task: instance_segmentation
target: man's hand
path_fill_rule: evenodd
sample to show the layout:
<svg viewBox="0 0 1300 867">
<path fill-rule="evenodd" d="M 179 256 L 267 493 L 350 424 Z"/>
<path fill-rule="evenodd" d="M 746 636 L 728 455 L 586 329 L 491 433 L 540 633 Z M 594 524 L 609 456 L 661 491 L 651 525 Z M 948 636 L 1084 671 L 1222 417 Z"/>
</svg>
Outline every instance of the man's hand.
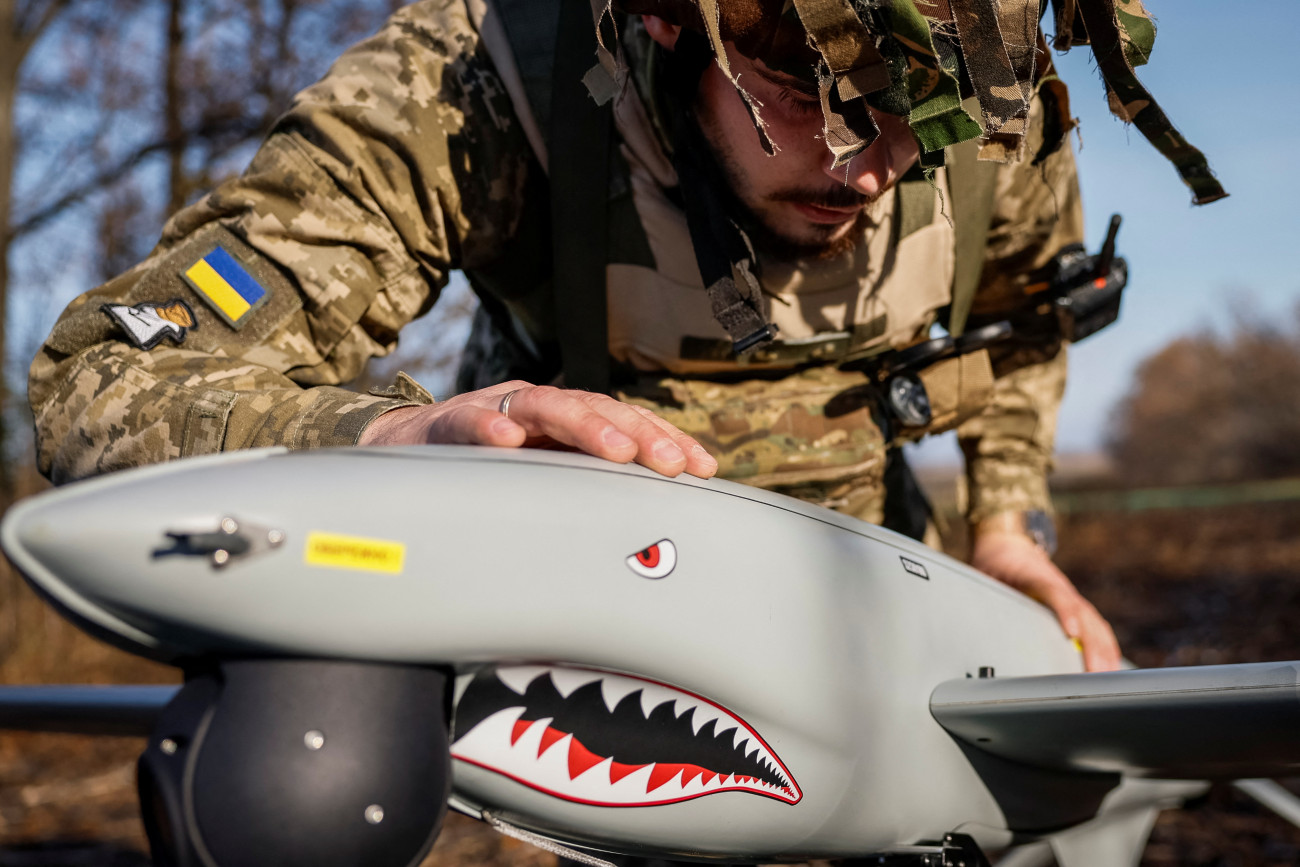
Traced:
<svg viewBox="0 0 1300 867">
<path fill-rule="evenodd" d="M 1093 605 L 1083 597 L 1068 578 L 1029 537 L 1020 532 L 982 526 L 976 527 L 971 562 L 974 567 L 1048 606 L 1054 612 L 1066 634 L 1081 643 L 1086 670 L 1105 671 L 1119 669 L 1121 656 L 1117 640 L 1110 626 Z"/>
<path fill-rule="evenodd" d="M 400 408 L 381 415 L 368 425 L 358 441 L 360 445 L 475 444 L 508 447 L 567 447 L 618 463 L 635 462 L 671 478 L 684 472 L 706 479 L 716 474 L 718 463 L 692 438 L 644 408 L 624 403 L 604 395 L 513 381 L 426 406 Z M 513 392 L 506 416 L 499 411 L 504 397 Z"/>
</svg>

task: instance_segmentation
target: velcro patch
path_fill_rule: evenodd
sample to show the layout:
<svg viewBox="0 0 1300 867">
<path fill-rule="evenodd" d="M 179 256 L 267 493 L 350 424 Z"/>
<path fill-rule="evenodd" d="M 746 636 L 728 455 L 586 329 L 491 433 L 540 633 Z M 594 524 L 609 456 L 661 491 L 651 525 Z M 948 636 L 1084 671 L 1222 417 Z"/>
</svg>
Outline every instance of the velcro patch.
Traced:
<svg viewBox="0 0 1300 867">
<path fill-rule="evenodd" d="M 159 298 L 182 297 L 187 300 L 195 316 L 196 324 L 187 337 L 185 347 L 199 352 L 235 354 L 264 341 L 303 306 L 299 295 L 284 273 L 260 252 L 219 223 L 213 223 L 197 231 L 165 254 L 153 261 L 124 297 L 112 299 L 112 303 L 137 304 Z M 241 329 L 235 330 L 216 308 L 204 300 L 201 304 L 194 296 L 204 297 L 184 275 L 199 262 L 207 260 L 218 248 L 228 253 L 265 293 L 265 298 L 255 309 L 251 303 L 243 318 Z"/>
<path fill-rule="evenodd" d="M 184 300 L 177 298 L 164 303 L 146 302 L 131 306 L 116 304 L 103 304 L 100 309 L 121 326 L 132 343 L 142 350 L 151 350 L 165 338 L 171 338 L 176 345 L 182 344 L 189 331 L 198 327 L 197 319 L 192 309 Z"/>
<path fill-rule="evenodd" d="M 218 245 L 215 249 L 186 267 L 181 276 L 185 281 L 214 312 L 233 329 L 238 331 L 268 299 L 269 293 L 223 246 Z"/>
</svg>

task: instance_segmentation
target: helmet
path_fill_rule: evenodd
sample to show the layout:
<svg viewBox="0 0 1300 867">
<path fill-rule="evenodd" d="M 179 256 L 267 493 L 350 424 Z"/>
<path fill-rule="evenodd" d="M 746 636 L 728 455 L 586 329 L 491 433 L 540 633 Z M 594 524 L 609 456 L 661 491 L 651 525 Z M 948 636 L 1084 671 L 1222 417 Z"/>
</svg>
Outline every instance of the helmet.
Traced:
<svg viewBox="0 0 1300 867">
<path fill-rule="evenodd" d="M 772 153 L 759 107 L 732 74 L 723 45 L 731 42 L 740 53 L 815 82 L 821 97 L 825 139 L 840 166 L 872 143 L 877 132 L 868 107 L 906 117 L 927 166 L 941 165 L 943 148 L 979 137 L 981 159 L 1009 162 L 1023 157 L 1033 87 L 1050 69 L 1050 54 L 1039 24 L 1048 9 L 1047 0 L 614 0 L 621 12 L 655 15 L 707 37 L 715 59 L 744 98 L 763 144 Z M 1052 44 L 1060 51 L 1089 42 L 1106 84 L 1112 112 L 1133 125 L 1172 162 L 1200 205 L 1226 196 L 1201 153 L 1181 136 L 1133 72 L 1149 58 L 1157 31 L 1141 0 L 1051 0 L 1056 33 Z M 1066 106 L 1055 128 L 1057 143 L 1073 125 Z M 966 107 L 978 104 L 979 121 Z"/>
</svg>

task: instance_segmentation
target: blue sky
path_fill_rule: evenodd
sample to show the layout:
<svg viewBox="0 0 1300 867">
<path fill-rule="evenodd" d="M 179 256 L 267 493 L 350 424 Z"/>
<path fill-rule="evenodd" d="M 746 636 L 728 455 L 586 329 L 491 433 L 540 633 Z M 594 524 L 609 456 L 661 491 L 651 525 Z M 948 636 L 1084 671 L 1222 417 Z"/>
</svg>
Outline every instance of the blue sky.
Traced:
<svg viewBox="0 0 1300 867">
<path fill-rule="evenodd" d="M 1061 451 L 1087 451 L 1100 446 L 1109 409 L 1126 391 L 1138 362 L 1178 336 L 1210 328 L 1230 328 L 1235 315 L 1291 320 L 1300 294 L 1300 219 L 1300 171 L 1296 156 L 1300 132 L 1300 70 L 1294 65 L 1300 29 L 1300 1 L 1276 0 L 1238 4 L 1212 0 L 1148 0 L 1160 23 L 1154 55 L 1138 74 L 1187 138 L 1204 151 L 1231 197 L 1208 206 L 1192 207 L 1188 192 L 1171 169 L 1138 133 L 1110 117 L 1089 49 L 1076 49 L 1058 60 L 1062 77 L 1071 85 L 1073 113 L 1081 119 L 1083 146 L 1079 153 L 1090 248 L 1099 244 L 1112 211 L 1124 214 L 1119 251 L 1130 260 L 1131 278 L 1120 322 L 1075 348 L 1058 444 Z"/>
</svg>

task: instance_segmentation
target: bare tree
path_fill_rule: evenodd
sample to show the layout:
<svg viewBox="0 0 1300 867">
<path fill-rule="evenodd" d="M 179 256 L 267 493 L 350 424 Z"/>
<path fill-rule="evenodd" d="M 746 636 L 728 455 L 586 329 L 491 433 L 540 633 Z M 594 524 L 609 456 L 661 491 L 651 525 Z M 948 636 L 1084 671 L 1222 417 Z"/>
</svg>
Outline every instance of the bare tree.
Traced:
<svg viewBox="0 0 1300 867">
<path fill-rule="evenodd" d="M 295 92 L 321 74 L 346 45 L 374 31 L 401 0 L 0 0 L 0 360 L 7 361 L 0 383 L 0 455 L 11 441 L 10 389 L 26 367 L 26 353 L 13 352 L 12 293 L 15 285 L 76 285 L 86 289 L 144 257 L 154 242 L 166 217 L 239 169 Z M 12 489 L 4 469 L 0 468 L 0 494 Z M 22 324 L 42 334 L 49 321 Z M 70 296 L 46 304 L 56 311 Z"/>
<path fill-rule="evenodd" d="M 1108 447 L 1123 476 L 1139 484 L 1181 484 L 1230 481 L 1300 475 L 1300 317 L 1300 307 L 1289 329 L 1260 321 L 1242 321 L 1227 337 L 1208 333 L 1178 339 L 1143 363 L 1132 388 L 1114 412 Z"/>
<path fill-rule="evenodd" d="M 15 107 L 24 63 L 33 47 L 54 21 L 72 4 L 74 0 L 0 0 L 0 363 L 7 371 L 8 345 L 9 254 L 16 234 L 12 230 L 13 192 L 18 136 L 15 121 Z M 9 390 L 5 375 L 0 377 L 0 495 L 8 499 L 13 492 L 13 480 L 8 463 L 4 458 L 4 446 L 8 441 L 8 427 L 4 410 L 9 402 Z"/>
<path fill-rule="evenodd" d="M 50 52 L 79 59 L 75 64 L 55 63 L 30 90 L 42 102 L 63 107 L 77 103 L 78 131 L 60 130 L 40 147 L 49 163 L 74 168 L 34 194 L 12 221 L 14 239 L 39 231 L 77 206 L 100 204 L 94 199 L 115 184 L 137 177 L 161 161 L 166 167 L 164 195 L 153 197 L 163 218 L 239 168 L 251 145 L 263 136 L 297 90 L 319 75 L 346 45 L 374 29 L 400 2 L 393 0 L 98 0 L 64 27 Z M 148 28 L 152 20 L 159 24 L 154 40 L 122 41 L 122 34 Z"/>
</svg>

